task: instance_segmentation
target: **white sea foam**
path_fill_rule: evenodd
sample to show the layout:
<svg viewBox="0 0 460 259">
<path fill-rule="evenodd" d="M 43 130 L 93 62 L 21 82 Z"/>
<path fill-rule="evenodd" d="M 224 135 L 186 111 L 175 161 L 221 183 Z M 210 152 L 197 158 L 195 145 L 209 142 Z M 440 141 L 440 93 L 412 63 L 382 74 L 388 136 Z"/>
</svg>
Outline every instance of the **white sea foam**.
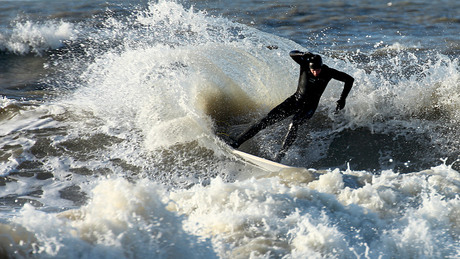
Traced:
<svg viewBox="0 0 460 259">
<path fill-rule="evenodd" d="M 458 246 L 460 231 L 459 173 L 445 163 L 420 172 L 401 174 L 396 170 L 356 171 L 324 170 L 283 171 L 269 174 L 235 159 L 213 133 L 215 121 L 238 117 L 254 119 L 295 91 L 298 67 L 287 55 L 290 50 L 303 48 L 296 43 L 184 7 L 175 2 L 161 1 L 149 4 L 151 8 L 122 21 L 111 17 L 94 37 L 85 47 L 85 56 L 55 61 L 73 73 L 58 85 L 70 85 L 73 91 L 5 122 L 0 128 L 5 144 L 29 151 L 19 156 L 12 154 L 9 162 L 1 165 L 6 174 L 23 161 L 40 161 L 42 171 L 52 172 L 52 178 L 41 180 L 15 174 L 3 189 L 13 196 L 40 202 L 44 207 L 35 209 L 28 203 L 2 219 L 0 245 L 3 253 L 38 257 L 95 258 L 107 257 L 134 258 L 142 257 L 257 258 L 277 257 L 294 258 L 454 258 L 460 256 Z M 436 134 L 437 125 L 431 120 L 435 116 L 429 108 L 435 106 L 449 127 L 458 122 L 458 60 L 440 56 L 418 67 L 421 72 L 404 76 L 405 61 L 421 64 L 415 55 L 402 62 L 399 57 L 390 57 L 388 62 L 394 65 L 396 77 L 384 72 L 387 63 L 370 62 L 378 71 L 366 71 L 359 62 L 324 56 L 325 63 L 351 73 L 357 79 L 345 109 L 340 115 L 333 115 L 334 103 L 342 84 L 332 81 L 317 113 L 331 124 L 318 126 L 318 130 L 327 127 L 327 133 L 371 127 L 375 132 L 396 132 L 403 135 L 407 129 Z M 64 197 L 69 186 L 87 194 L 87 203 L 79 206 Z M 74 37 L 70 27 L 53 24 L 44 27 L 63 26 L 63 36 L 45 42 L 44 47 Z M 113 38 L 122 42 L 113 48 L 101 43 Z M 268 49 L 266 45 L 277 45 L 278 49 Z M 11 134 L 22 130 L 22 135 Z M 10 105 L 8 99 L 1 104 Z"/>
<path fill-rule="evenodd" d="M 42 23 L 37 23 L 29 21 L 24 22 L 19 22 L 15 24 L 10 33 L 0 34 L 0 49 L 6 51 L 22 55 L 32 53 L 41 55 L 45 51 L 51 49 L 56 49 L 63 46 L 63 41 L 75 40 L 79 30 L 71 23 L 62 21 L 58 22 L 51 21 Z"/>
<path fill-rule="evenodd" d="M 22 243 L 17 240 L 14 245 L 22 253 L 31 250 L 41 255 L 75 257 L 79 255 L 100 257 L 104 252 L 124 258 L 148 256 L 171 257 L 192 256 L 210 258 L 217 256 L 225 258 L 261 258 L 268 255 L 292 258 L 306 257 L 311 258 L 368 258 L 405 256 L 410 257 L 453 258 L 458 255 L 458 248 L 460 201 L 457 194 L 460 189 L 460 174 L 445 164 L 426 171 L 402 175 L 388 171 L 379 176 L 364 172 L 345 171 L 325 171 L 305 182 L 291 181 L 281 178 L 282 173 L 228 183 L 219 178 L 213 179 L 208 186 L 195 186 L 189 189 L 168 190 L 147 180 L 131 183 L 120 178 L 101 180 L 92 190 L 91 201 L 81 208 L 57 214 L 51 214 L 38 211 L 27 205 L 12 221 L 20 227 L 6 231 L 6 235 L 21 236 Z M 350 189 L 344 181 L 344 177 L 352 178 L 359 187 Z M 308 174 L 317 174 L 311 170 Z"/>
<path fill-rule="evenodd" d="M 115 180 L 104 180 L 94 188 L 91 202 L 81 209 L 68 211 L 60 214 L 51 214 L 37 211 L 31 206 L 25 205 L 21 212 L 13 221 L 18 227 L 10 228 L 3 226 L 5 237 L 12 237 L 11 241 L 18 240 L 8 247 L 8 240 L 0 245 L 7 251 L 14 252 L 18 255 L 24 255 L 31 253 L 41 256 L 76 258 L 80 257 L 95 258 L 109 257 L 132 258 L 146 257 L 163 258 L 210 258 L 214 257 L 214 252 L 206 240 L 192 234 L 186 233 L 182 228 L 183 218 L 173 212 L 168 211 L 163 201 L 165 197 L 165 191 L 163 187 L 147 181 L 142 181 L 137 184 L 132 184 L 122 179 Z"/>
</svg>

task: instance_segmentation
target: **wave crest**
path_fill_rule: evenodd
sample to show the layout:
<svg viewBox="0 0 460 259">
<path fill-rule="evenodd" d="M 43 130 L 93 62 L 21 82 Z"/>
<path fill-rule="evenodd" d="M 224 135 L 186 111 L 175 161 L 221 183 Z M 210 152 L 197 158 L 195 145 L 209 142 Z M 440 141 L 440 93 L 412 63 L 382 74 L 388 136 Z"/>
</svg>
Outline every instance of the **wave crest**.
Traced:
<svg viewBox="0 0 460 259">
<path fill-rule="evenodd" d="M 64 42 L 74 40 L 76 39 L 79 31 L 74 24 L 62 21 L 57 22 L 55 21 L 47 21 L 43 23 L 36 23 L 29 21 L 24 22 L 19 22 L 15 24 L 11 31 L 0 35 L 0 50 L 20 55 L 34 54 L 41 55 L 46 51 L 59 48 L 63 46 Z"/>
</svg>

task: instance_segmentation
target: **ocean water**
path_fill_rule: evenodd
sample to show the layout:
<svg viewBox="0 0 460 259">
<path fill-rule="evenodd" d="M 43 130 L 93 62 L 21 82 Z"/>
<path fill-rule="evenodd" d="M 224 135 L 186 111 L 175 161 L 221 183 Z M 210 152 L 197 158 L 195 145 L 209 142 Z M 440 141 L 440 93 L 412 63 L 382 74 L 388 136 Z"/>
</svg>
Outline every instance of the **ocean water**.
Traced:
<svg viewBox="0 0 460 259">
<path fill-rule="evenodd" d="M 1 0 L 0 9 L 0 257 L 7 258 L 460 258 L 460 61 L 460 2 L 451 0 L 383 1 L 205 1 L 59 1 L 47 0 L 9 1 Z M 234 156 L 231 151 L 216 135 L 216 130 L 236 135 L 296 90 L 299 67 L 287 54 L 295 49 L 320 53 L 327 65 L 346 72 L 356 79 L 344 110 L 335 114 L 335 102 L 341 93 L 342 83 L 331 81 L 313 118 L 300 128 L 299 137 L 282 162 L 297 168 L 271 172 L 256 167 Z M 289 124 L 287 120 L 263 131 L 242 146 L 241 150 L 270 159 L 276 154 Z"/>
</svg>

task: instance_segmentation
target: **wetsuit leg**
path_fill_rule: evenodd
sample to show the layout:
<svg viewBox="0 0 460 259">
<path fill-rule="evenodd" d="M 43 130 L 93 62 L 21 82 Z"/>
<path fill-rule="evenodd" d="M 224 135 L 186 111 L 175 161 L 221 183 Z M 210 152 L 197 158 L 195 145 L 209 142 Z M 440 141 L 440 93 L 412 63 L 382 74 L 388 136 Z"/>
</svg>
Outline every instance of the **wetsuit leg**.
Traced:
<svg viewBox="0 0 460 259">
<path fill-rule="evenodd" d="M 291 96 L 284 101 L 273 109 L 262 119 L 260 121 L 249 128 L 236 139 L 232 146 L 236 148 L 248 140 L 253 137 L 260 131 L 271 125 L 280 121 L 288 117 L 293 114 L 296 110 L 294 109 L 296 101 L 295 97 Z"/>
<path fill-rule="evenodd" d="M 278 162 L 282 161 L 281 160 L 285 155 L 288 150 L 292 145 L 296 139 L 297 135 L 298 127 L 304 123 L 304 122 L 312 117 L 315 111 L 315 109 L 310 109 L 306 112 L 301 111 L 295 114 L 289 126 L 289 128 L 284 140 L 281 148 L 274 160 Z"/>
</svg>

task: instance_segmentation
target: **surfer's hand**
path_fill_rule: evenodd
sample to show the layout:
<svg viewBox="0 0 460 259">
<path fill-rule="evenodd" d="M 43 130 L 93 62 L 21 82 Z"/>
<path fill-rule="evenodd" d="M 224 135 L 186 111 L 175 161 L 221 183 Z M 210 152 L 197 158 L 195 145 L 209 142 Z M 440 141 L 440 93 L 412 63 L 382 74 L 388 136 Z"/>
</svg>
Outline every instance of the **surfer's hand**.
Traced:
<svg viewBox="0 0 460 259">
<path fill-rule="evenodd" d="M 345 99 L 339 99 L 337 102 L 336 111 L 342 110 L 345 106 L 346 102 Z"/>
</svg>

